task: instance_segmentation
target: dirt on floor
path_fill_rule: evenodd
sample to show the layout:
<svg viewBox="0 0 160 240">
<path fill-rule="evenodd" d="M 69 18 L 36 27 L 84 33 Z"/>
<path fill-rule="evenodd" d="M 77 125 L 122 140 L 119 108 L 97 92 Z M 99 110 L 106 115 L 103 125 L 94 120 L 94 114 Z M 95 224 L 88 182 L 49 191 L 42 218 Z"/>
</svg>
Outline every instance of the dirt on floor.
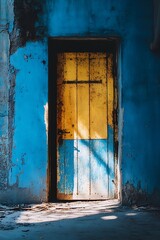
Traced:
<svg viewBox="0 0 160 240">
<path fill-rule="evenodd" d="M 110 200 L 108 201 L 94 201 L 58 203 L 46 203 L 35 205 L 28 205 L 6 206 L 0 205 L 0 240 L 36 240 L 40 239 L 45 240 L 113 240 L 160 240 L 160 209 L 151 207 L 150 206 L 140 207 L 135 206 L 131 208 L 121 206 L 117 200 Z"/>
</svg>

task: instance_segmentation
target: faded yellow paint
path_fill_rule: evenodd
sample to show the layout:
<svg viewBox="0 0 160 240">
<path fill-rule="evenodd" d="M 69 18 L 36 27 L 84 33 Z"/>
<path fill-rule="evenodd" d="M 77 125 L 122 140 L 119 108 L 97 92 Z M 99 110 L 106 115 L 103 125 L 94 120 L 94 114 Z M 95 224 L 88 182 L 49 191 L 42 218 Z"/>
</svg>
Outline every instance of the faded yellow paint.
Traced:
<svg viewBox="0 0 160 240">
<path fill-rule="evenodd" d="M 67 81 L 71 81 L 76 79 L 76 74 L 77 76 L 76 72 L 77 68 L 76 70 L 76 53 L 64 53 L 64 80 Z"/>
<path fill-rule="evenodd" d="M 89 53 L 77 53 L 77 76 L 78 74 L 77 79 L 79 81 L 89 81 Z"/>
<path fill-rule="evenodd" d="M 106 139 L 108 136 L 107 129 L 107 125 L 113 126 L 113 105 L 114 91 L 112 67 L 113 63 L 113 55 L 108 55 L 105 53 L 98 53 L 64 53 L 58 54 L 58 64 L 57 73 L 58 77 L 57 86 L 57 92 L 58 96 L 57 105 L 57 128 L 62 131 L 60 138 L 63 139 Z"/>
<path fill-rule="evenodd" d="M 76 137 L 77 122 L 76 119 L 76 85 L 74 84 L 68 85 L 70 84 L 65 84 L 64 98 L 65 114 L 65 121 L 64 128 L 66 132 L 67 133 L 63 135 L 63 139 L 75 139 Z"/>
<path fill-rule="evenodd" d="M 78 139 L 89 139 L 89 84 L 87 83 L 81 83 L 77 84 L 77 113 L 78 135 Z M 89 53 L 77 53 L 77 75 L 77 80 L 80 82 L 85 81 L 89 81 Z"/>
<path fill-rule="evenodd" d="M 107 137 L 107 96 L 106 75 L 106 53 L 90 53 L 90 80 L 93 81 L 97 81 L 102 80 L 102 83 L 91 83 L 90 86 L 90 139 L 106 139 Z"/>
<path fill-rule="evenodd" d="M 75 139 L 76 137 L 76 85 L 74 84 L 66 84 L 62 81 L 70 81 L 75 80 L 76 76 L 76 57 L 75 53 L 65 53 L 63 54 L 58 54 L 58 65 L 60 65 L 58 71 L 62 70 L 61 71 L 58 75 L 57 93 L 58 97 L 57 106 L 57 128 L 61 130 L 60 135 L 61 139 Z"/>
<path fill-rule="evenodd" d="M 108 123 L 113 129 L 113 118 L 114 102 L 114 87 L 113 70 L 113 56 L 111 53 L 108 57 L 108 66 L 107 71 L 108 89 L 107 93 L 108 91 Z"/>
</svg>

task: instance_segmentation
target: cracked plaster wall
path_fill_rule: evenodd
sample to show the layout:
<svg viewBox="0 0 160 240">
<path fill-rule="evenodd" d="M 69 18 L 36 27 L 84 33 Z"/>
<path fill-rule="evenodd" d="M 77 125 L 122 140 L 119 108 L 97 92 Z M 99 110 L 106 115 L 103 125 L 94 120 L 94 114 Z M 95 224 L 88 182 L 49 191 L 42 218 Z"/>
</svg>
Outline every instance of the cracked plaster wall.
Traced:
<svg viewBox="0 0 160 240">
<path fill-rule="evenodd" d="M 11 80 L 10 75 L 10 63 L 9 59 L 10 45 L 10 41 L 9 37 L 11 30 L 12 32 L 13 16 L 13 12 L 12 10 L 13 2 L 12 0 L 8 1 L 2 0 L 0 2 L 0 190 L 7 189 L 8 185 L 8 174 L 10 163 L 10 159 L 9 157 L 11 149 L 10 146 L 10 135 L 11 133 L 9 128 L 10 124 L 10 118 L 9 113 L 10 107 L 9 100 L 11 96 L 10 95 L 10 84 Z"/>
</svg>

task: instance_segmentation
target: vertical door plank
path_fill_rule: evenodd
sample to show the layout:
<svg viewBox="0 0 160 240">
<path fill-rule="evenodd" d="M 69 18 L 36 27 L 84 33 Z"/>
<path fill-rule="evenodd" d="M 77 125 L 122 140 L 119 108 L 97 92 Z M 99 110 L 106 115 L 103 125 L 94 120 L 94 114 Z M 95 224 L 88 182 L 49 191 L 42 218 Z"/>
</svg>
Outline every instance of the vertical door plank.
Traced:
<svg viewBox="0 0 160 240">
<path fill-rule="evenodd" d="M 64 171 L 65 177 L 65 194 L 68 195 L 73 195 L 74 185 L 75 184 L 74 179 L 74 159 L 75 161 L 74 156 L 74 140 L 65 140 L 65 173 Z"/>
<path fill-rule="evenodd" d="M 77 135 L 76 134 L 77 125 L 76 124 L 76 100 L 77 102 L 76 95 L 76 86 L 75 84 L 71 84 L 63 83 L 64 87 L 63 97 L 63 101 L 65 108 L 65 117 L 64 115 L 65 120 L 65 124 L 64 128 L 67 133 L 63 135 L 63 139 L 76 139 Z M 76 79 L 76 53 L 64 53 L 64 59 L 65 57 L 64 66 L 64 83 L 65 81 L 67 82 L 72 81 Z"/>
<path fill-rule="evenodd" d="M 57 198 L 59 194 L 65 193 L 65 142 L 63 142 L 63 144 L 59 146 L 58 146 L 57 167 Z"/>
<path fill-rule="evenodd" d="M 78 195 L 80 198 L 81 199 L 89 197 L 90 179 L 90 173 L 89 156 L 89 140 L 87 139 L 78 139 L 78 150 L 77 148 L 78 154 Z"/>
<path fill-rule="evenodd" d="M 75 183 L 74 180 L 74 162 L 77 161 L 74 156 L 74 146 L 75 142 L 74 138 L 76 138 L 76 86 L 72 84 L 72 85 L 65 83 L 71 81 L 76 78 L 76 53 L 64 53 L 62 54 L 58 54 L 58 68 L 57 93 L 58 97 L 57 104 L 57 117 L 58 139 L 57 176 L 57 182 L 59 198 L 64 197 L 67 199 L 67 195 L 72 195 Z"/>
<path fill-rule="evenodd" d="M 107 151 L 106 153 L 107 145 L 107 140 L 105 139 L 100 139 L 96 140 L 90 140 L 91 158 L 91 196 L 95 198 L 100 199 L 104 197 L 108 198 L 108 175 L 109 171 L 107 161 Z"/>
<path fill-rule="evenodd" d="M 107 93 L 106 86 L 106 54 L 104 53 L 90 53 L 90 81 L 95 81 L 102 80 L 102 83 L 90 83 L 90 138 L 93 139 L 106 139 L 107 137 L 107 109 L 106 102 L 107 104 L 106 97 Z"/>
<path fill-rule="evenodd" d="M 69 84 L 65 82 L 75 81 L 76 77 L 76 53 L 65 53 L 64 55 L 65 59 L 64 68 L 64 84 L 65 86 L 64 95 L 65 115 L 65 126 L 64 128 L 67 133 L 63 135 L 63 139 L 65 139 L 65 193 L 66 195 L 71 194 L 73 194 L 74 185 L 78 185 L 75 181 L 74 174 L 75 164 L 77 164 L 77 159 L 75 158 L 74 151 L 74 144 L 78 144 L 76 142 L 77 135 L 76 132 L 77 130 L 76 111 L 76 103 L 77 99 L 76 94 L 76 85 L 74 84 Z"/>
<path fill-rule="evenodd" d="M 78 154 L 78 195 L 82 197 L 86 197 L 89 193 L 89 170 L 90 172 L 89 165 L 89 113 L 89 83 L 88 85 L 89 77 L 89 54 L 87 53 L 77 53 L 77 81 L 78 79 L 77 88 L 77 109 L 78 131 L 78 149 L 76 150 Z M 87 82 L 85 83 L 81 83 L 85 81 Z"/>
<path fill-rule="evenodd" d="M 90 81 L 102 81 L 102 83 L 90 83 L 90 149 L 91 157 L 90 161 L 91 161 L 90 165 L 91 177 L 91 194 L 100 198 L 104 196 L 107 196 L 108 192 L 107 193 L 108 185 L 108 181 L 107 174 L 108 176 L 107 154 L 107 136 L 108 138 L 107 129 L 107 97 L 106 74 L 106 53 L 90 53 Z"/>
<path fill-rule="evenodd" d="M 77 78 L 78 82 L 77 87 L 77 112 L 78 126 L 78 130 L 77 135 L 78 133 L 78 139 L 89 139 L 89 83 L 88 85 L 89 77 L 89 57 L 88 59 L 89 54 L 87 53 L 77 53 L 77 67 L 78 65 Z M 79 82 L 84 82 L 82 81 L 86 81 L 86 83 L 81 83 Z"/>
</svg>

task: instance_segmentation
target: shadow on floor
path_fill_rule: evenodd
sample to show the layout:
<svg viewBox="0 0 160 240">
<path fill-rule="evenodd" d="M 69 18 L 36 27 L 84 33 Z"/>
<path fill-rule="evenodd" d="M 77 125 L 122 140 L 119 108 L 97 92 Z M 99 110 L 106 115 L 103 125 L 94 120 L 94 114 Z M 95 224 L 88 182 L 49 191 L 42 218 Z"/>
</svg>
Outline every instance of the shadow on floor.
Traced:
<svg viewBox="0 0 160 240">
<path fill-rule="evenodd" d="M 135 209 L 127 208 L 111 205 L 105 208 L 105 206 L 99 206 L 95 203 L 89 207 L 81 205 L 79 206 L 75 204 L 69 205 L 62 204 L 49 206 L 47 208 L 35 207 L 30 210 L 6 212 L 6 215 L 1 219 L 0 236 L 0 240 L 21 240 L 25 239 L 32 240 L 36 240 L 40 239 L 47 240 L 109 240 L 149 240 L 160 240 L 160 212 L 156 210 L 148 211 L 140 209 Z"/>
</svg>

